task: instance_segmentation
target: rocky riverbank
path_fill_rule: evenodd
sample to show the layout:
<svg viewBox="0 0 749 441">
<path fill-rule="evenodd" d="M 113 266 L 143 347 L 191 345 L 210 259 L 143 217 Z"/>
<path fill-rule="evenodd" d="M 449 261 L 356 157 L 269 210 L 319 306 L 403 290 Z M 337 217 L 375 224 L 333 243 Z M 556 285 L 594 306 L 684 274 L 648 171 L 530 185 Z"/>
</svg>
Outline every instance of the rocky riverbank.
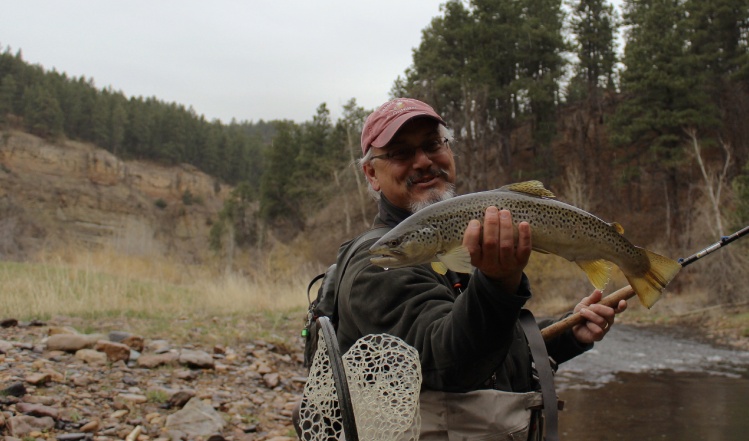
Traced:
<svg viewBox="0 0 749 441">
<path fill-rule="evenodd" d="M 41 322 L 20 323 L 13 319 L 2 320 L 0 331 L 0 432 L 5 440 L 140 440 L 296 440 L 291 423 L 292 409 L 301 395 L 306 373 L 301 364 L 301 351 L 257 339 L 238 347 L 183 345 L 124 332 L 84 333 L 72 327 Z"/>
</svg>

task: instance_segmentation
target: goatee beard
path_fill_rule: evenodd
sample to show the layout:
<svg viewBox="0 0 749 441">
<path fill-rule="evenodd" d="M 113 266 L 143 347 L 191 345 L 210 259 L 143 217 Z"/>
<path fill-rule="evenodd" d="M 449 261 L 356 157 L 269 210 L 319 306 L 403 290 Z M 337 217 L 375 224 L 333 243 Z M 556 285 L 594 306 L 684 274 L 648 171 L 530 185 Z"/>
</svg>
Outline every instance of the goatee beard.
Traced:
<svg viewBox="0 0 749 441">
<path fill-rule="evenodd" d="M 412 202 L 409 206 L 411 213 L 415 213 L 435 203 L 450 199 L 455 196 L 455 186 L 451 183 L 447 183 L 445 189 L 442 190 L 438 189 L 434 189 L 429 191 L 424 200 Z"/>
</svg>

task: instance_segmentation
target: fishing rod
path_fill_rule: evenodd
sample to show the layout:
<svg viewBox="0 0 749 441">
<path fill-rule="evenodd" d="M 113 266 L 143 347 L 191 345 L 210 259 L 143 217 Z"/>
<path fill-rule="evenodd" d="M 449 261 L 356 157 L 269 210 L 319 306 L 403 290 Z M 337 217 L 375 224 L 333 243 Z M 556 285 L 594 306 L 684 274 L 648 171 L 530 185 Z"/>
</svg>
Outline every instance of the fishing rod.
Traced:
<svg viewBox="0 0 749 441">
<path fill-rule="evenodd" d="M 745 235 L 749 234 L 749 225 L 728 236 L 721 237 L 721 240 L 686 258 L 679 258 L 678 262 L 683 268 Z M 545 341 L 555 338 L 576 325 L 584 323 L 586 320 L 580 313 L 576 312 L 568 317 L 542 329 L 541 334 Z M 632 287 L 628 285 L 605 297 L 598 303 L 615 309 L 621 300 L 628 300 L 636 295 Z"/>
</svg>

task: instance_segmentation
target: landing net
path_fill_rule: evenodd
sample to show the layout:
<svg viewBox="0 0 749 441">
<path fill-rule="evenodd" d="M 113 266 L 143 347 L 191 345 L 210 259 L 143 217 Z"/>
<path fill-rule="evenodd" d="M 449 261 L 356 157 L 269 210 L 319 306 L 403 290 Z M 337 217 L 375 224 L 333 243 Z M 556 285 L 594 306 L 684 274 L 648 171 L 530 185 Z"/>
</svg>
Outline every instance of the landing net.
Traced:
<svg viewBox="0 0 749 441">
<path fill-rule="evenodd" d="M 420 426 L 419 393 L 421 386 L 421 370 L 417 351 L 397 337 L 385 334 L 364 336 L 342 357 L 351 396 L 359 439 L 363 441 L 403 441 L 418 440 Z M 321 332 L 318 341 L 318 346 L 305 387 L 300 416 L 303 440 L 315 440 L 344 439 L 343 425 L 326 344 Z"/>
</svg>

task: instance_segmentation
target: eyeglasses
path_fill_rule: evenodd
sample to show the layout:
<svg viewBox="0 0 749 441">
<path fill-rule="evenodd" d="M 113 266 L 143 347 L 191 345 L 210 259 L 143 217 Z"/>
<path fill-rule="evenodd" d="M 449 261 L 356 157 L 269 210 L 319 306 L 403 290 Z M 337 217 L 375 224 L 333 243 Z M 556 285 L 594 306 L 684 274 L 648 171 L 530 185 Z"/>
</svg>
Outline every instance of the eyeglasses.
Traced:
<svg viewBox="0 0 749 441">
<path fill-rule="evenodd" d="M 388 152 L 379 155 L 375 155 L 371 157 L 372 160 L 377 159 L 386 159 L 401 162 L 405 162 L 413 159 L 416 155 L 417 150 L 421 149 L 424 154 L 431 159 L 443 153 L 448 145 L 448 139 L 444 137 L 430 140 L 415 148 L 411 146 L 403 145 L 399 145 L 391 147 Z"/>
</svg>

